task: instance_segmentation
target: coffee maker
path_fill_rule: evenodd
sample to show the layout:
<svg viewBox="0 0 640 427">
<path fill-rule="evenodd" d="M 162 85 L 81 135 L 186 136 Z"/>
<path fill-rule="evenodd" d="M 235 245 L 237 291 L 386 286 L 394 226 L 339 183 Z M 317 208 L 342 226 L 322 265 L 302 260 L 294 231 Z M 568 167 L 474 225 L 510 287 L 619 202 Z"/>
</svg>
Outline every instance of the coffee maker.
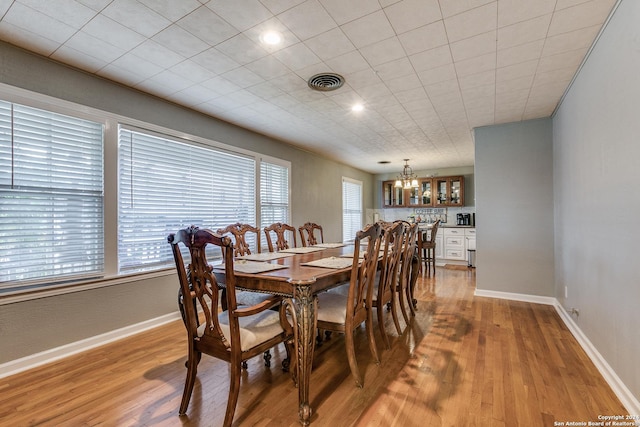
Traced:
<svg viewBox="0 0 640 427">
<path fill-rule="evenodd" d="M 462 226 L 470 226 L 475 224 L 472 224 L 472 218 L 471 214 L 467 213 L 458 213 L 457 216 L 457 225 Z"/>
</svg>

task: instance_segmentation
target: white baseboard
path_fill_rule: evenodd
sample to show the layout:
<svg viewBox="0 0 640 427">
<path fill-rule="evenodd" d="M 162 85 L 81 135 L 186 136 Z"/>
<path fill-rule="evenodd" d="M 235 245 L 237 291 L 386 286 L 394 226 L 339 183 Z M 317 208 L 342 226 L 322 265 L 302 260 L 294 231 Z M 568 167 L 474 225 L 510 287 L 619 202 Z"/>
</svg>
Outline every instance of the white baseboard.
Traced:
<svg viewBox="0 0 640 427">
<path fill-rule="evenodd" d="M 555 305 L 557 302 L 556 298 L 532 295 L 513 293 L 504 292 L 496 291 L 492 291 L 482 290 L 476 289 L 474 295 L 480 297 L 488 297 L 493 298 L 510 300 L 533 303 L 540 304 L 551 305 Z"/>
<path fill-rule="evenodd" d="M 563 321 L 605 379 L 630 415 L 640 415 L 640 402 L 630 391 L 603 357 L 578 326 L 560 303 L 556 300 L 555 308 Z M 637 421 L 635 425 L 640 425 Z"/>
<path fill-rule="evenodd" d="M 550 305 L 554 306 L 557 312 L 567 327 L 594 364 L 628 412 L 628 414 L 635 415 L 640 414 L 640 402 L 631 392 L 574 321 L 571 317 L 565 310 L 556 298 L 522 294 L 494 291 L 480 290 L 476 289 L 474 295 L 480 297 L 486 297 L 526 302 Z"/>
<path fill-rule="evenodd" d="M 177 311 L 162 316 L 86 339 L 68 344 L 4 363 L 0 365 L 0 379 L 29 369 L 30 369 L 106 344 L 165 324 L 175 320 L 180 319 L 180 313 Z"/>
</svg>

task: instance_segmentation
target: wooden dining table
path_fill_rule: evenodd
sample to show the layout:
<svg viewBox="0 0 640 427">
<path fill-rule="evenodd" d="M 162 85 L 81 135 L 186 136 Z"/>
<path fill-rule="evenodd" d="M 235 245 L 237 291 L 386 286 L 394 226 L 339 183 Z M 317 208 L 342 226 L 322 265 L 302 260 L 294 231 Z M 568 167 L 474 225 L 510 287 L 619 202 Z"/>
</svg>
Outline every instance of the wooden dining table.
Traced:
<svg viewBox="0 0 640 427">
<path fill-rule="evenodd" d="M 328 290 L 350 280 L 354 248 L 353 244 L 336 247 L 316 247 L 317 251 L 309 252 L 312 247 L 296 248 L 281 251 L 282 258 L 264 261 L 281 268 L 262 272 L 240 272 L 241 262 L 254 262 L 249 255 L 246 260 L 237 260 L 235 269 L 236 287 L 245 290 L 274 294 L 292 298 L 298 332 L 297 337 L 297 373 L 299 400 L 299 418 L 302 425 L 309 425 L 312 413 L 309 396 L 311 374 L 315 341 L 315 331 L 318 293 Z M 350 260 L 347 267 L 335 268 L 306 266 L 305 263 L 327 259 L 332 257 L 341 261 Z M 259 259 L 263 256 L 271 257 L 266 253 L 255 256 L 254 259 Z M 338 246 L 339 244 L 324 244 L 328 246 Z M 216 274 L 224 273 L 217 270 Z"/>
</svg>

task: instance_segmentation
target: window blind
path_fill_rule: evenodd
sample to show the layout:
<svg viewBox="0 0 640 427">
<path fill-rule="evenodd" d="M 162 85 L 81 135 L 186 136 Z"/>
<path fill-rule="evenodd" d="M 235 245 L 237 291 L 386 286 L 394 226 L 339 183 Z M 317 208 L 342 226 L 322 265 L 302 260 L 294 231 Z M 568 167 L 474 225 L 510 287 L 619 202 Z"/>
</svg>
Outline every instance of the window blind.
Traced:
<svg viewBox="0 0 640 427">
<path fill-rule="evenodd" d="M 268 162 L 263 160 L 260 164 L 260 205 L 261 227 L 263 228 L 277 222 L 284 223 L 289 223 L 289 167 Z M 267 248 L 266 237 L 263 232 L 261 235 L 262 244 L 262 248 Z M 287 236 L 287 240 L 293 242 L 291 236 Z"/>
<path fill-rule="evenodd" d="M 0 101 L 0 202 L 2 206 L 0 217 L 0 258 L 2 265 L 0 272 L 0 288 L 21 286 L 27 282 L 55 282 L 79 276 L 96 276 L 102 274 L 104 267 L 103 220 L 103 126 L 99 123 L 7 102 Z"/>
<path fill-rule="evenodd" d="M 362 183 L 358 181 L 343 178 L 342 186 L 343 202 L 343 242 L 349 242 L 354 241 L 356 233 L 362 229 L 362 215 L 363 211 L 362 206 Z"/>
<path fill-rule="evenodd" d="M 167 136 L 162 136 L 121 126 L 119 130 L 119 213 L 118 236 L 118 263 L 120 272 L 140 271 L 168 265 L 174 262 L 166 239 L 168 234 L 190 225 L 216 230 L 237 222 L 256 224 L 256 169 L 255 159 L 217 149 L 184 142 Z M 249 245 L 256 247 L 248 234 Z"/>
</svg>

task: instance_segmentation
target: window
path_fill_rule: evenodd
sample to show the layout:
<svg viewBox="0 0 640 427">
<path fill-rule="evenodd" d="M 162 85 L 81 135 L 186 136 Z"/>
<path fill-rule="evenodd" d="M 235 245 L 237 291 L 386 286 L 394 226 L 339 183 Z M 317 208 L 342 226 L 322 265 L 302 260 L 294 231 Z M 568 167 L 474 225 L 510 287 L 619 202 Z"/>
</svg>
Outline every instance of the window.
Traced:
<svg viewBox="0 0 640 427">
<path fill-rule="evenodd" d="M 7 102 L 0 101 L 0 231 L 0 288 L 17 288 L 46 280 L 50 283 L 82 277 L 99 277 L 104 270 L 103 208 L 103 124 Z"/>
<path fill-rule="evenodd" d="M 260 207 L 261 227 L 263 228 L 276 222 L 285 223 L 289 223 L 289 170 L 288 166 L 273 163 L 262 160 L 260 164 Z M 262 248 L 267 248 L 266 236 L 262 233 Z"/>
<path fill-rule="evenodd" d="M 256 165 L 255 158 L 182 141 L 167 136 L 120 127 L 119 134 L 119 168 L 120 172 L 119 189 L 118 255 L 120 272 L 139 271 L 169 265 L 173 260 L 166 238 L 168 234 L 190 225 L 194 225 L 215 230 L 237 222 L 256 224 Z"/>
<path fill-rule="evenodd" d="M 362 218 L 363 214 L 362 203 L 362 182 L 343 177 L 342 185 L 343 203 L 343 242 L 349 242 L 353 241 L 357 232 L 362 229 Z"/>
</svg>

